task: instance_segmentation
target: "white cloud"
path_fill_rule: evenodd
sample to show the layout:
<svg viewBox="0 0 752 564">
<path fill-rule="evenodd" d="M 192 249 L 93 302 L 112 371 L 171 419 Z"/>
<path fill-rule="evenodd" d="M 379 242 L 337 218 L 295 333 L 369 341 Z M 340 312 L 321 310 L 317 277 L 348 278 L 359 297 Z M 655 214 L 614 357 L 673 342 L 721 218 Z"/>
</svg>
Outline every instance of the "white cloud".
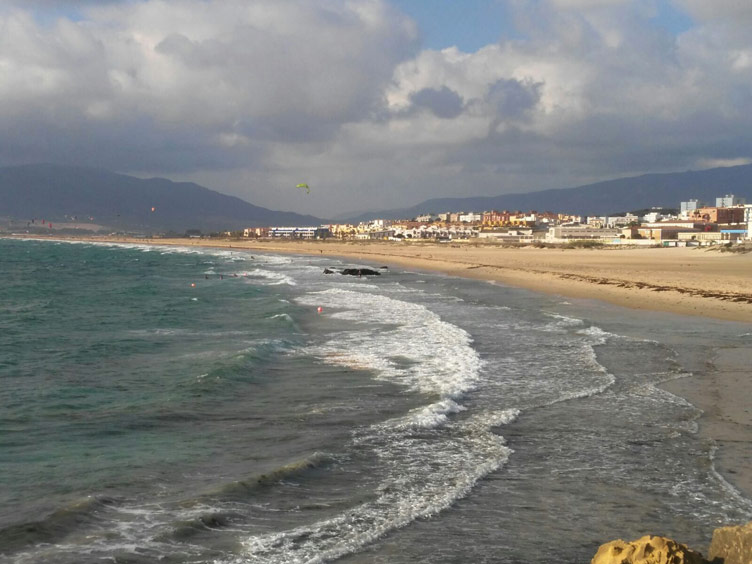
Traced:
<svg viewBox="0 0 752 564">
<path fill-rule="evenodd" d="M 698 160 L 696 165 L 698 169 L 720 168 L 725 167 L 731 167 L 752 164 L 752 158 L 748 157 L 738 157 L 740 158 L 724 159 L 703 158 Z"/>
<path fill-rule="evenodd" d="M 751 155 L 752 41 L 743 24 L 749 14 L 746 4 L 723 1 L 710 13 L 699 0 L 674 0 L 700 23 L 677 38 L 654 25 L 655 1 L 516 0 L 512 10 L 521 37 L 492 44 L 469 54 L 454 48 L 418 51 L 416 24 L 381 0 L 164 0 L 55 3 L 57 17 L 41 21 L 38 15 L 53 4 L 39 0 L 0 11 L 0 163 L 51 161 L 79 163 L 194 180 L 269 207 L 327 214 L 348 209 L 409 205 L 428 197 L 464 194 L 480 195 L 564 186 L 629 174 L 696 167 L 698 163 L 738 162 L 739 155 Z M 311 198 L 291 198 L 289 189 L 302 180 L 312 185 Z M 64 16 L 61 6 L 75 10 L 76 18 Z"/>
<path fill-rule="evenodd" d="M 703 22 L 724 20 L 740 22 L 740 20 L 744 20 L 749 21 L 752 17 L 752 4 L 747 0 L 673 0 L 674 4 L 686 11 L 695 19 Z"/>
<path fill-rule="evenodd" d="M 88 20 L 76 24 L 63 18 L 47 30 L 39 26 L 29 13 L 16 12 L 4 17 L 0 61 L 0 87 L 5 100 L 14 98 L 14 105 L 4 105 L 7 112 L 36 112 L 43 107 L 79 118 L 137 114 L 158 123 L 213 128 L 225 134 L 295 138 L 295 121 L 306 136 L 326 134 L 326 126 L 364 117 L 379 103 L 383 86 L 391 77 L 394 64 L 411 54 L 416 34 L 409 21 L 378 1 L 309 3 L 304 1 L 270 0 L 253 2 L 186 0 L 175 2 L 158 1 L 87 8 Z M 276 119 L 289 125 L 278 129 Z"/>
</svg>

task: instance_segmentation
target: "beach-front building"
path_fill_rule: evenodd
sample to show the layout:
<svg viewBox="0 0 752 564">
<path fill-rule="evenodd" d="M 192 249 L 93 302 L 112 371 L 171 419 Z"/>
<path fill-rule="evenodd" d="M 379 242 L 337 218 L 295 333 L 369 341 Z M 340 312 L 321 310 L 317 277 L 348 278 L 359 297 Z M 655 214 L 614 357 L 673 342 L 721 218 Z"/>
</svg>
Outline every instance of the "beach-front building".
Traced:
<svg viewBox="0 0 752 564">
<path fill-rule="evenodd" d="M 245 228 L 243 231 L 243 237 L 248 238 L 259 238 L 268 237 L 268 233 L 269 229 L 266 227 L 255 227 L 251 228 Z"/>
<path fill-rule="evenodd" d="M 327 225 L 320 227 L 270 227 L 268 230 L 268 236 L 274 238 L 310 239 L 321 239 L 332 235 Z"/>
<path fill-rule="evenodd" d="M 510 216 L 510 225 L 514 226 L 523 227 L 534 227 L 537 223 L 538 219 L 537 214 L 535 211 L 527 213 L 522 213 L 514 214 Z"/>
<path fill-rule="evenodd" d="M 705 207 L 694 210 L 690 216 L 691 219 L 715 223 L 730 224 L 742 223 L 744 219 L 744 206 L 736 206 L 734 207 Z"/>
<path fill-rule="evenodd" d="M 639 223 L 639 217 L 633 214 L 628 213 L 623 216 L 610 216 L 602 218 L 604 227 L 611 228 L 624 227 L 634 223 Z"/>
<path fill-rule="evenodd" d="M 550 227 L 546 236 L 545 241 L 555 243 L 577 241 L 593 241 L 610 242 L 621 240 L 622 233 L 620 229 L 608 228 L 598 228 L 585 225 L 579 226 L 560 226 Z"/>
<path fill-rule="evenodd" d="M 458 221 L 461 223 L 478 223 L 482 221 L 482 214 L 475 212 L 467 212 L 469 213 L 464 213 L 458 216 Z"/>
<path fill-rule="evenodd" d="M 510 219 L 511 213 L 506 210 L 502 211 L 493 210 L 489 211 L 484 211 L 481 219 L 483 226 L 492 227 L 498 227 L 510 225 Z"/>
<path fill-rule="evenodd" d="M 667 241 L 678 241 L 681 235 L 683 240 L 687 241 L 696 240 L 701 240 L 697 237 L 703 233 L 718 232 L 718 228 L 716 224 L 705 221 L 681 220 L 665 221 L 651 223 L 645 223 L 637 228 L 637 233 L 640 238 L 653 240 L 658 243 L 664 243 Z M 704 240 L 713 240 L 712 236 L 701 239 Z"/>
<path fill-rule="evenodd" d="M 503 244 L 508 244 L 531 243 L 537 240 L 545 239 L 546 231 L 537 231 L 530 228 L 528 229 L 513 229 L 481 231 L 478 235 L 479 239 L 494 240 Z"/>
</svg>

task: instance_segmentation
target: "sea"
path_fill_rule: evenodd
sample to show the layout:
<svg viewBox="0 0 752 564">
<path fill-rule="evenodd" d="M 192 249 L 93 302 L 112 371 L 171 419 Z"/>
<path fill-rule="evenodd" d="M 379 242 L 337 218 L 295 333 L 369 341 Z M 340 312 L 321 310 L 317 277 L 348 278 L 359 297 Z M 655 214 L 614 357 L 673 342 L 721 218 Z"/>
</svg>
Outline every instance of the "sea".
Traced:
<svg viewBox="0 0 752 564">
<path fill-rule="evenodd" d="M 278 255 L 246 250 L 34 240 L 0 239 L 0 562 L 24 564 L 149 563 L 588 563 L 602 542 L 652 533 L 666 535 L 703 550 L 716 526 L 752 519 L 752 500 L 715 469 L 716 443 L 698 434 L 699 408 L 661 388 L 662 383 L 707 371 L 714 349 L 752 346 L 752 325 L 623 309 L 593 301 L 568 299 L 480 281 L 319 256 Z M 347 276 L 337 273 L 345 267 L 373 267 L 381 275 Z"/>
</svg>

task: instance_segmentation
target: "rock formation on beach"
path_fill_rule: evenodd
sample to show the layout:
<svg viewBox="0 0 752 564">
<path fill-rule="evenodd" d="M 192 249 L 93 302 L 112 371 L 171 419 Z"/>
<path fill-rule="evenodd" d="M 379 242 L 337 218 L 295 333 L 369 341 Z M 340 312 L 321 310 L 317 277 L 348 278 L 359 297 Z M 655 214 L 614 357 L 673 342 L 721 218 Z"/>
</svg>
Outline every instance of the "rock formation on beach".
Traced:
<svg viewBox="0 0 752 564">
<path fill-rule="evenodd" d="M 752 564 L 752 521 L 744 525 L 715 528 L 709 550 L 709 560 L 714 564 L 717 562 L 724 564 Z"/>
<path fill-rule="evenodd" d="M 378 276 L 382 274 L 375 270 L 368 268 L 345 268 L 338 272 L 343 275 L 356 276 Z M 325 268 L 323 272 L 325 274 L 332 274 L 338 271 L 329 268 Z"/>
<path fill-rule="evenodd" d="M 671 539 L 649 535 L 631 542 L 620 540 L 612 541 L 601 546 L 589 564 L 752 564 L 752 521 L 746 524 L 733 527 L 721 527 L 713 531 L 713 539 L 710 544 L 707 561 L 702 555 Z"/>
<path fill-rule="evenodd" d="M 358 276 L 377 276 L 381 274 L 381 273 L 375 270 L 367 268 L 346 268 L 341 271 L 341 274 L 345 275 Z"/>
<path fill-rule="evenodd" d="M 591 561 L 591 564 L 752 564 L 752 521 L 745 525 L 722 527 L 714 530 L 707 560 L 699 553 L 669 538 L 650 535 L 646 535 L 635 541 L 627 542 L 620 540 L 612 541 L 601 546 Z"/>
<path fill-rule="evenodd" d="M 602 545 L 592 560 L 590 564 L 708 564 L 700 553 L 693 551 L 687 547 L 668 538 L 650 535 L 646 535 L 635 541 L 629 542 L 618 540 Z"/>
</svg>

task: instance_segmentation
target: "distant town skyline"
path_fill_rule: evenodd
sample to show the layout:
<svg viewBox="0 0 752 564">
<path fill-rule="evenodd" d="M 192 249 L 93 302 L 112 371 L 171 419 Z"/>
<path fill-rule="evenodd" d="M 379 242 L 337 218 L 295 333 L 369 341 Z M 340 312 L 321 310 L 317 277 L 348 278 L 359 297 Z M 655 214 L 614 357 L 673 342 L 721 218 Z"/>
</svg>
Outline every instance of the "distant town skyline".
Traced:
<svg viewBox="0 0 752 564">
<path fill-rule="evenodd" d="M 472 0 L 465 2 L 414 0 L 254 0 L 5 0 L 0 15 L 0 166 L 39 162 L 95 166 L 130 174 L 189 180 L 264 207 L 327 216 L 361 210 L 405 207 L 433 197 L 488 196 L 572 186 L 644 173 L 696 169 L 752 163 L 752 116 L 747 112 L 752 95 L 752 4 L 729 0 Z M 295 188 L 300 182 L 310 185 L 310 194 Z"/>
</svg>

